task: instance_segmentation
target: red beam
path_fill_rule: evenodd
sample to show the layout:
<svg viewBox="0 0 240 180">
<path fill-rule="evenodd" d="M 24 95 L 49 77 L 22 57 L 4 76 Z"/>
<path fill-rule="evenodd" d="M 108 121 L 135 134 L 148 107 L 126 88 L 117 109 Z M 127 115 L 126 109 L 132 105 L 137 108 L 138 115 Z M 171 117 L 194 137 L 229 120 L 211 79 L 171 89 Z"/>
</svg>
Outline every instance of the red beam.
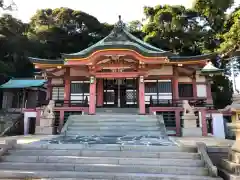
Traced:
<svg viewBox="0 0 240 180">
<path fill-rule="evenodd" d="M 117 72 L 119 73 L 113 72 L 100 72 L 102 73 L 97 73 L 95 74 L 96 78 L 135 78 L 141 76 L 139 75 L 143 75 L 139 72 Z"/>
</svg>

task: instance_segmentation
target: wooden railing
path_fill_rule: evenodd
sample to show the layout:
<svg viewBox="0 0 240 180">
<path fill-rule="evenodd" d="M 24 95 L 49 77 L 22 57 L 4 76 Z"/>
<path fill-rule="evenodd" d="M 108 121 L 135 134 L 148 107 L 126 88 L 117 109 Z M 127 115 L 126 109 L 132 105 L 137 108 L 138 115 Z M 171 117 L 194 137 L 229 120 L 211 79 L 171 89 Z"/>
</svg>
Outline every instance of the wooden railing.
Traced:
<svg viewBox="0 0 240 180">
<path fill-rule="evenodd" d="M 150 95 L 150 101 L 148 105 L 151 107 L 182 107 L 182 105 L 183 99 L 170 99 L 172 100 L 154 99 L 154 101 Z M 207 103 L 207 99 L 205 98 L 199 99 L 201 98 L 190 98 L 192 99 L 187 99 L 190 105 L 196 107 L 202 107 L 213 108 L 213 104 Z"/>
<path fill-rule="evenodd" d="M 90 106 L 88 104 L 88 100 L 54 100 L 55 102 L 55 107 L 86 107 Z M 44 101 L 40 101 L 37 103 L 37 107 L 41 107 L 42 106 L 47 105 L 49 104 L 49 100 L 42 100 Z"/>
</svg>

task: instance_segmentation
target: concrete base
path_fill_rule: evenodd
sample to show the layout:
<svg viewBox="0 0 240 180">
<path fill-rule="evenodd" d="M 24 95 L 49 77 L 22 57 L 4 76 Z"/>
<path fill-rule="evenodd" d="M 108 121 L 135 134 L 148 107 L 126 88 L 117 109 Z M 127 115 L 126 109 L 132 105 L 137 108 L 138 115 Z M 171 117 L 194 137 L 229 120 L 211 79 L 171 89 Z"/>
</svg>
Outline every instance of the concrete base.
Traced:
<svg viewBox="0 0 240 180">
<path fill-rule="evenodd" d="M 53 133 L 53 127 L 48 127 L 36 126 L 35 133 L 37 135 L 52 135 Z"/>
<path fill-rule="evenodd" d="M 201 137 L 202 136 L 202 132 L 201 128 L 183 128 L 182 131 L 182 136 L 189 137 Z"/>
<path fill-rule="evenodd" d="M 225 180 L 240 180 L 240 176 L 236 175 L 233 174 L 228 172 L 225 170 L 221 168 L 219 168 L 218 171 L 218 175 L 224 179 Z"/>
</svg>

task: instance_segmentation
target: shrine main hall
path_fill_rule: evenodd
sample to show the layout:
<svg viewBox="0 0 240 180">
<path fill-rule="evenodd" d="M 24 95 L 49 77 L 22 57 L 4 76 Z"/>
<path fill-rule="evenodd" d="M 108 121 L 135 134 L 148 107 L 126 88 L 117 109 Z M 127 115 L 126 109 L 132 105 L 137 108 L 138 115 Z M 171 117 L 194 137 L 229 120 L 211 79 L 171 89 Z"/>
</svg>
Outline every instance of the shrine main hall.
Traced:
<svg viewBox="0 0 240 180">
<path fill-rule="evenodd" d="M 212 109 L 211 77 L 222 70 L 213 66 L 211 62 L 212 55 L 186 56 L 180 56 L 171 52 L 162 50 L 147 43 L 137 38 L 130 33 L 124 23 L 119 19 L 110 34 L 95 44 L 79 52 L 70 54 L 62 54 L 60 59 L 45 59 L 29 57 L 36 69 L 41 69 L 42 77 L 47 80 L 47 100 L 55 100 L 56 104 L 55 111 L 60 112 L 60 123 L 63 127 L 65 113 L 80 112 L 92 115 L 96 114 L 97 110 L 102 108 L 113 109 L 121 108 L 125 110 L 136 109 L 138 114 L 162 114 L 167 128 L 173 135 L 180 135 L 181 127 L 181 114 L 183 109 L 181 104 L 183 100 L 188 100 L 189 104 L 194 106 L 198 117 L 197 126 L 201 126 L 203 135 L 207 135 L 207 117 L 211 115 Z"/>
</svg>

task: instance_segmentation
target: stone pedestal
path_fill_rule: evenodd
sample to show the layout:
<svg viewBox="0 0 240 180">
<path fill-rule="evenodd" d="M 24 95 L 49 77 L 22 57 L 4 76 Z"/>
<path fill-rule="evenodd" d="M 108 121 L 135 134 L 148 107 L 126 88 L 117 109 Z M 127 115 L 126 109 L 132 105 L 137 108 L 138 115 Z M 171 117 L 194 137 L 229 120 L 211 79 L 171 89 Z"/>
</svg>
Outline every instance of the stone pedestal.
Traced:
<svg viewBox="0 0 240 180">
<path fill-rule="evenodd" d="M 54 119 L 55 119 L 54 117 L 48 118 L 44 117 L 40 117 L 40 124 L 41 125 L 37 126 L 36 125 L 35 134 L 40 135 L 49 135 L 53 134 L 53 129 Z"/>
<path fill-rule="evenodd" d="M 194 113 L 187 113 L 189 114 L 185 114 L 182 116 L 184 128 L 182 128 L 182 136 L 195 137 L 197 137 L 202 136 L 202 132 L 201 128 L 198 128 L 196 123 L 197 117 Z"/>
<path fill-rule="evenodd" d="M 233 180 L 240 179 L 240 121 L 236 121 L 236 123 L 231 123 L 227 125 L 235 132 L 236 136 L 236 140 L 230 150 L 229 153 L 228 159 L 223 159 L 221 162 L 221 168 L 222 168 L 221 172 L 223 176 L 226 179 Z"/>
</svg>

